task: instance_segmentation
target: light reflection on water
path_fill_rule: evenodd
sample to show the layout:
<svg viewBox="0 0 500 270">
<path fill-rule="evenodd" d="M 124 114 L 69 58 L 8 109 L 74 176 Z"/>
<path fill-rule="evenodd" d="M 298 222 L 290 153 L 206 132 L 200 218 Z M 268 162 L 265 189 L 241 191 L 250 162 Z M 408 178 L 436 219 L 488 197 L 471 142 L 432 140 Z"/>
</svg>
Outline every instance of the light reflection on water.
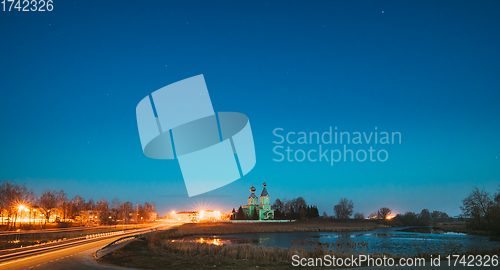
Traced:
<svg viewBox="0 0 500 270">
<path fill-rule="evenodd" d="M 173 242 L 196 242 L 202 244 L 216 245 L 218 246 L 236 244 L 257 244 L 261 242 L 261 239 L 251 238 L 230 238 L 226 237 L 222 239 L 216 236 L 191 237 L 189 235 L 188 237 L 184 237 L 181 239 L 175 239 L 170 241 Z"/>
<path fill-rule="evenodd" d="M 460 252 L 464 251 L 490 249 L 493 247 L 500 247 L 500 242 L 494 241 L 489 241 L 489 236 L 472 235 L 468 235 L 461 233 L 445 233 L 433 231 L 430 233 L 420 233 L 400 231 L 403 228 L 381 228 L 368 233 L 364 232 L 303 232 L 281 233 L 257 233 L 207 236 L 203 235 L 195 236 L 196 239 L 204 238 L 208 242 L 216 240 L 220 245 L 237 244 L 247 244 L 290 248 L 293 244 L 298 242 L 302 244 L 305 248 L 314 246 L 312 244 L 332 245 L 340 243 L 368 243 L 361 249 L 357 249 L 354 251 L 371 253 L 376 252 L 387 252 L 395 254 L 406 254 L 404 255 L 416 254 L 420 252 L 435 253 Z"/>
</svg>

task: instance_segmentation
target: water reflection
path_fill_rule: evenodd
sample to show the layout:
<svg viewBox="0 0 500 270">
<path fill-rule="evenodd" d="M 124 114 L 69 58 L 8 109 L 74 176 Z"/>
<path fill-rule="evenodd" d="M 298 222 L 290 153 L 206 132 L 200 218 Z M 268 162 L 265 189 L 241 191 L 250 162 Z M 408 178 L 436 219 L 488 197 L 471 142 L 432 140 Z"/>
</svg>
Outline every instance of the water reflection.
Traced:
<svg viewBox="0 0 500 270">
<path fill-rule="evenodd" d="M 221 242 L 220 238 L 209 239 L 199 238 L 200 239 L 196 239 L 196 243 L 197 242 L 202 244 L 205 243 L 213 245 L 215 245 L 219 246 L 224 244 L 225 243 Z"/>
<path fill-rule="evenodd" d="M 294 243 L 306 243 L 303 248 L 313 248 L 319 246 L 337 249 L 340 247 L 345 251 L 345 247 L 349 247 L 350 251 L 367 253 L 380 252 L 380 253 L 387 252 L 395 254 L 413 255 L 420 252 L 435 253 L 445 253 L 489 249 L 500 246 L 500 242 L 490 241 L 488 236 L 472 235 L 468 235 L 460 233 L 448 233 L 437 231 L 432 231 L 421 233 L 422 229 L 418 229 L 408 227 L 404 228 L 381 228 L 368 233 L 366 232 L 303 232 L 281 233 L 258 233 L 223 235 L 215 235 L 211 236 L 201 235 L 195 236 L 197 239 L 202 238 L 209 242 L 217 238 L 217 243 L 226 244 L 247 244 L 260 245 L 274 247 L 284 247 L 289 248 L 294 246 Z M 360 248 L 359 243 L 363 243 Z"/>
<path fill-rule="evenodd" d="M 202 244 L 216 245 L 218 246 L 227 245 L 234 244 L 232 245 L 243 244 L 261 244 L 268 238 L 234 238 L 226 237 L 222 238 L 214 236 L 209 236 L 197 237 L 187 236 L 189 237 L 184 237 L 180 239 L 171 240 L 171 242 L 196 242 Z"/>
</svg>

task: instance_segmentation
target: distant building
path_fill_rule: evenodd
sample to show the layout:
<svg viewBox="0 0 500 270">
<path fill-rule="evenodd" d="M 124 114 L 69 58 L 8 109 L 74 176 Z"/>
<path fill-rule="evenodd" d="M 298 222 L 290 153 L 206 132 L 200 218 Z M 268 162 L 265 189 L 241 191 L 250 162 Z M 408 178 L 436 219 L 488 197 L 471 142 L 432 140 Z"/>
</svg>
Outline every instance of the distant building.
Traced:
<svg viewBox="0 0 500 270">
<path fill-rule="evenodd" d="M 256 188 L 252 186 L 250 189 L 251 193 L 248 199 L 248 205 L 243 206 L 243 210 L 245 214 L 251 218 L 254 212 L 254 208 L 257 211 L 259 220 L 269 220 L 274 219 L 274 211 L 271 207 L 270 202 L 270 197 L 268 193 L 266 187 L 267 185 L 264 181 L 263 185 L 263 189 L 261 194 L 259 198 L 255 195 Z"/>
<path fill-rule="evenodd" d="M 189 222 L 212 221 L 218 221 L 224 218 L 220 211 L 216 210 L 201 210 L 199 211 L 182 211 L 177 213 L 173 210 L 168 216 L 168 218 L 171 219 L 178 221 L 185 222 Z"/>
<path fill-rule="evenodd" d="M 173 219 L 183 222 L 194 222 L 198 220 L 198 212 L 196 211 L 182 211 L 177 213 L 173 212 L 172 213 Z"/>
</svg>

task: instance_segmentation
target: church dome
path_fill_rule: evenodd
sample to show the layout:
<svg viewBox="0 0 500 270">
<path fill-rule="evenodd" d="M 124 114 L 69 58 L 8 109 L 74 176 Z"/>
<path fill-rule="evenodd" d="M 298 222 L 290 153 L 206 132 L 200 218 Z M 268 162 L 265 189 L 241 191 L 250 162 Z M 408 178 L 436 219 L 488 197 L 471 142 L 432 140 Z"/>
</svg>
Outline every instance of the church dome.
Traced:
<svg viewBox="0 0 500 270">
<path fill-rule="evenodd" d="M 266 189 L 267 184 L 264 182 L 263 185 L 264 187 L 262 192 L 260 196 L 269 196 L 269 195 Z"/>
</svg>

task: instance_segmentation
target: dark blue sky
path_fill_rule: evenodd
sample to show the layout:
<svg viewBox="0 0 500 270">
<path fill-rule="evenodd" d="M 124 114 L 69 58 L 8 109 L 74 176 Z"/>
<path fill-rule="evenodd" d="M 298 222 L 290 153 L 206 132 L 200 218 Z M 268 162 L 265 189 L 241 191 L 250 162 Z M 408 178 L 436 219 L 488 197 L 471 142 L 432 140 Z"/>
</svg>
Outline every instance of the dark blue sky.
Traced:
<svg viewBox="0 0 500 270">
<path fill-rule="evenodd" d="M 500 181 L 500 34 L 499 1 L 329 1 L 312 3 L 305 1 L 261 1 L 254 3 L 203 1 L 140 1 L 55 1 L 52 12 L 0 12 L 0 178 L 25 183 L 39 194 L 44 189 L 64 189 L 70 197 L 78 194 L 95 200 L 100 198 L 156 202 L 160 215 L 169 210 L 185 210 L 206 204 L 226 210 L 245 204 L 252 181 L 261 190 L 260 184 L 266 179 L 271 199 L 301 197 L 332 215 L 332 207 L 342 196 L 354 200 L 355 210 L 368 214 L 383 206 L 392 207 L 396 212 L 417 211 L 426 208 L 458 214 L 461 201 L 475 185 L 494 193 Z M 234 111 L 246 114 L 251 121 L 258 163 L 249 174 L 227 186 L 204 195 L 188 198 L 177 161 L 152 160 L 143 155 L 136 125 L 135 107 L 142 98 L 161 87 L 198 74 L 204 74 L 215 111 Z M 279 127 L 289 131 L 326 132 L 331 125 L 348 132 L 397 131 L 402 132 L 402 144 L 385 146 L 390 156 L 386 162 L 340 162 L 331 166 L 327 163 L 274 162 L 272 130 Z M 303 146 L 307 150 L 318 146 Z"/>
</svg>

